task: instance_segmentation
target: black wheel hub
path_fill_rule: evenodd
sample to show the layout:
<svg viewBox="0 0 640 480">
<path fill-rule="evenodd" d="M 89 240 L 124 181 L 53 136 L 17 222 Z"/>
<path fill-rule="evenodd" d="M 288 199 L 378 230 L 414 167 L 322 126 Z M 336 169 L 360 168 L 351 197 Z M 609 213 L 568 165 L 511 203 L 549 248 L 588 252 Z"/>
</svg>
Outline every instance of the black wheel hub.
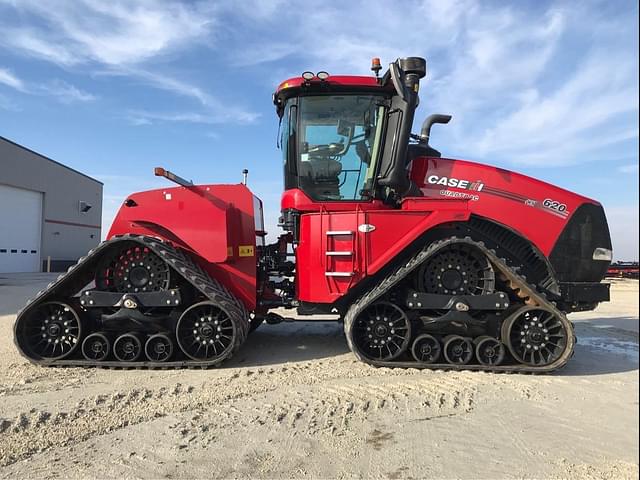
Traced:
<svg viewBox="0 0 640 480">
<path fill-rule="evenodd" d="M 483 365 L 499 365 L 503 361 L 505 354 L 505 347 L 500 341 L 492 337 L 487 336 L 485 337 L 481 337 L 477 339 L 476 356 L 479 362 Z"/>
<path fill-rule="evenodd" d="M 131 284 L 135 287 L 142 288 L 149 283 L 150 279 L 148 270 L 143 267 L 145 266 L 137 266 L 129 269 L 129 280 Z"/>
<path fill-rule="evenodd" d="M 452 364 L 467 364 L 473 359 L 473 347 L 470 340 L 460 336 L 451 336 L 446 342 L 444 347 L 445 357 L 448 362 Z"/>
<path fill-rule="evenodd" d="M 377 360 L 390 360 L 398 357 L 408 348 L 411 332 L 411 324 L 404 312 L 396 305 L 386 302 L 378 302 L 369 306 L 360 314 L 353 327 L 353 343 L 360 353 L 369 358 Z"/>
<path fill-rule="evenodd" d="M 510 351 L 517 360 L 528 365 L 543 366 L 553 363 L 564 351 L 567 345 L 567 331 L 564 325 L 554 312 L 542 307 L 523 307 L 506 320 L 503 326 L 502 336 L 507 342 Z"/>
<path fill-rule="evenodd" d="M 441 352 L 440 342 L 434 336 L 427 334 L 423 334 L 416 338 L 412 347 L 412 352 L 413 356 L 417 361 L 425 363 L 434 363 L 439 359 Z"/>
<path fill-rule="evenodd" d="M 91 351 L 95 354 L 99 354 L 103 352 L 104 350 L 104 344 L 100 341 L 96 339 L 96 340 L 92 342 L 90 347 Z"/>
<path fill-rule="evenodd" d="M 125 362 L 132 362 L 137 360 L 141 353 L 142 349 L 141 343 L 138 337 L 132 333 L 128 333 L 122 335 L 115 340 L 113 350 L 114 350 L 114 354 L 118 360 Z"/>
<path fill-rule="evenodd" d="M 464 282 L 464 278 L 460 270 L 446 269 L 442 274 L 438 276 L 442 284 L 445 289 L 453 291 L 460 290 L 460 288 L 463 288 Z"/>
<path fill-rule="evenodd" d="M 77 348 L 81 332 L 81 326 L 79 317 L 69 305 L 58 302 L 49 302 L 39 306 L 19 323 L 17 327 L 18 334 L 17 339 L 21 348 L 32 353 L 36 356 L 46 359 L 60 359 L 65 357 Z"/>
<path fill-rule="evenodd" d="M 110 346 L 110 342 L 104 334 L 100 333 L 94 333 L 86 337 L 82 345 L 82 353 L 85 358 L 89 360 L 100 361 L 106 359 L 109 354 Z"/>
<path fill-rule="evenodd" d="M 173 353 L 173 342 L 168 334 L 155 334 L 148 339 L 145 345 L 145 352 L 149 360 L 161 362 L 169 360 Z"/>
<path fill-rule="evenodd" d="M 152 292 L 163 291 L 170 288 L 170 268 L 162 259 L 148 248 L 138 245 L 125 248 L 104 260 L 96 272 L 96 285 L 99 290 L 124 293 Z"/>
<path fill-rule="evenodd" d="M 195 360 L 212 360 L 226 353 L 234 344 L 236 332 L 231 318 L 224 310 L 210 302 L 205 302 L 195 305 L 186 310 L 179 319 L 176 331 L 178 344 L 185 354 Z"/>
<path fill-rule="evenodd" d="M 418 289 L 425 292 L 448 295 L 478 295 L 492 293 L 495 285 L 495 278 L 493 269 L 487 258 L 483 254 L 472 247 L 464 244 L 451 246 L 433 256 L 420 270 L 418 276 Z"/>
</svg>

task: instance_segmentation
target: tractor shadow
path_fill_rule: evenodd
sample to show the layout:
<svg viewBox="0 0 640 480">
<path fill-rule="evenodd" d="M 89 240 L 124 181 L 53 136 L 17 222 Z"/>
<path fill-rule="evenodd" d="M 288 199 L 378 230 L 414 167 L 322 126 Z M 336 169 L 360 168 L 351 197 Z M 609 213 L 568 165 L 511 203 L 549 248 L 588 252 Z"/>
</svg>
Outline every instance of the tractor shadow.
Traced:
<svg viewBox="0 0 640 480">
<path fill-rule="evenodd" d="M 285 322 L 274 325 L 263 324 L 257 330 L 250 334 L 247 340 L 238 353 L 228 362 L 227 366 L 262 366 L 292 362 L 298 362 L 322 359 L 350 353 L 344 335 L 342 323 L 331 321 L 301 321 L 297 322 Z"/>
<path fill-rule="evenodd" d="M 225 366 L 233 367 L 275 365 L 290 362 L 300 362 L 325 359 L 341 355 L 351 355 L 345 339 L 342 324 L 334 321 L 305 321 L 301 322 L 285 322 L 275 325 L 264 324 L 256 331 L 251 334 L 239 352 Z M 574 356 L 563 369 L 553 374 L 560 376 L 590 376 L 619 373 L 638 370 L 638 333 L 613 327 L 603 327 L 601 320 L 594 322 L 579 322 L 575 325 L 578 341 Z M 638 320 L 632 317 L 606 319 L 615 325 L 620 325 Z"/>
<path fill-rule="evenodd" d="M 620 373 L 639 369 L 639 337 L 638 332 L 619 328 L 617 326 L 638 326 L 638 319 L 634 317 L 615 317 L 601 320 L 575 322 L 575 330 L 577 338 L 577 343 L 574 356 L 563 369 L 555 374 L 559 376 L 587 376 Z"/>
</svg>

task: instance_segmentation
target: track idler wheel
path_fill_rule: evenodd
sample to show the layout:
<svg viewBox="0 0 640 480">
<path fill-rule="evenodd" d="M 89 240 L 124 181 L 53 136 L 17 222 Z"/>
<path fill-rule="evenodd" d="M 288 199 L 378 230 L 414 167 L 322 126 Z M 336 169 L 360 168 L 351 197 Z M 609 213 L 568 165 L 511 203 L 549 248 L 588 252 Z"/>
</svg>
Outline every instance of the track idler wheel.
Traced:
<svg viewBox="0 0 640 480">
<path fill-rule="evenodd" d="M 501 364 L 505 356 L 505 347 L 500 341 L 492 337 L 486 336 L 482 336 L 475 340 L 476 348 L 475 350 L 477 359 L 480 364 L 487 366 L 495 366 Z"/>
<path fill-rule="evenodd" d="M 164 362 L 169 360 L 173 354 L 174 347 L 173 342 L 169 336 L 165 334 L 155 334 L 148 338 L 145 344 L 145 354 L 148 359 L 155 362 Z"/>
<path fill-rule="evenodd" d="M 114 341 L 113 348 L 113 352 L 116 359 L 122 362 L 134 362 L 139 358 L 142 352 L 142 345 L 140 340 L 136 334 L 132 333 L 126 333 L 121 335 Z"/>
<path fill-rule="evenodd" d="M 546 308 L 537 306 L 525 306 L 518 310 L 505 320 L 502 326 L 501 335 L 514 358 L 521 363 L 533 366 L 544 366 L 549 365 L 559 359 L 573 340 L 572 334 L 569 333 L 567 328 L 568 320 L 558 317 L 556 313 Z"/>
<path fill-rule="evenodd" d="M 473 345 L 470 339 L 457 335 L 452 335 L 445 338 L 444 349 L 444 355 L 447 362 L 451 364 L 464 365 L 470 363 L 474 355 L 474 350 Z"/>
<path fill-rule="evenodd" d="M 226 358 L 232 351 L 239 335 L 238 328 L 232 318 L 223 308 L 209 301 L 205 301 L 193 305 L 183 312 L 176 325 L 176 337 L 179 347 L 187 357 L 197 361 L 208 361 Z"/>
<path fill-rule="evenodd" d="M 355 321 L 351 333 L 353 346 L 357 349 L 358 353 L 371 360 L 384 361 L 390 361 L 402 355 L 408 348 L 411 336 L 411 323 L 404 311 L 392 303 L 382 301 L 371 304 L 363 310 Z"/>
<path fill-rule="evenodd" d="M 429 364 L 437 362 L 441 355 L 442 348 L 438 339 L 430 334 L 422 334 L 414 340 L 411 350 L 413 357 L 419 362 Z"/>
<path fill-rule="evenodd" d="M 71 306 L 65 303 L 53 301 L 41 304 L 34 309 L 16 325 L 16 340 L 20 348 L 28 357 L 39 360 L 58 360 L 69 356 L 80 345 L 79 341 L 82 333 L 80 318 Z"/>
<path fill-rule="evenodd" d="M 103 361 L 110 355 L 111 343 L 106 335 L 102 333 L 93 333 L 86 337 L 84 341 L 82 342 L 81 351 L 85 359 L 98 362 Z"/>
</svg>

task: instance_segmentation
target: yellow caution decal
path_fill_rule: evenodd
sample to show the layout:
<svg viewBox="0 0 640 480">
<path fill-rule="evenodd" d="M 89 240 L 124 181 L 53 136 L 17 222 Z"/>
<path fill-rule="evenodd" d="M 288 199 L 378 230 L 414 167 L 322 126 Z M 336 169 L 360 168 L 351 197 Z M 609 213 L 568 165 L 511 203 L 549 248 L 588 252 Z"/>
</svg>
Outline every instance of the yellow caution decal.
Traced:
<svg viewBox="0 0 640 480">
<path fill-rule="evenodd" d="M 246 245 L 244 246 L 240 246 L 238 247 L 239 251 L 238 253 L 239 257 L 250 257 L 254 256 L 254 246 L 250 245 Z"/>
<path fill-rule="evenodd" d="M 228 246 L 227 249 L 227 257 L 233 257 L 233 248 L 232 246 Z"/>
</svg>

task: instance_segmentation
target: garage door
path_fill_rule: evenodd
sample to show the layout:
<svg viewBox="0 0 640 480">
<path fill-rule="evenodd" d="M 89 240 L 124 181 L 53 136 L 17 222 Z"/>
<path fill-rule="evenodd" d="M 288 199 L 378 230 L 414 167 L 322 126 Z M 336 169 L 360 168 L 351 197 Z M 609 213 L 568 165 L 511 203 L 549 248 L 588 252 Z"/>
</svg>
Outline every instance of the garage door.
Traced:
<svg viewBox="0 0 640 480">
<path fill-rule="evenodd" d="M 41 230 L 42 222 L 42 193 L 7 186 L 0 184 L 0 273 L 17 272 L 41 272 L 40 263 Z"/>
</svg>

